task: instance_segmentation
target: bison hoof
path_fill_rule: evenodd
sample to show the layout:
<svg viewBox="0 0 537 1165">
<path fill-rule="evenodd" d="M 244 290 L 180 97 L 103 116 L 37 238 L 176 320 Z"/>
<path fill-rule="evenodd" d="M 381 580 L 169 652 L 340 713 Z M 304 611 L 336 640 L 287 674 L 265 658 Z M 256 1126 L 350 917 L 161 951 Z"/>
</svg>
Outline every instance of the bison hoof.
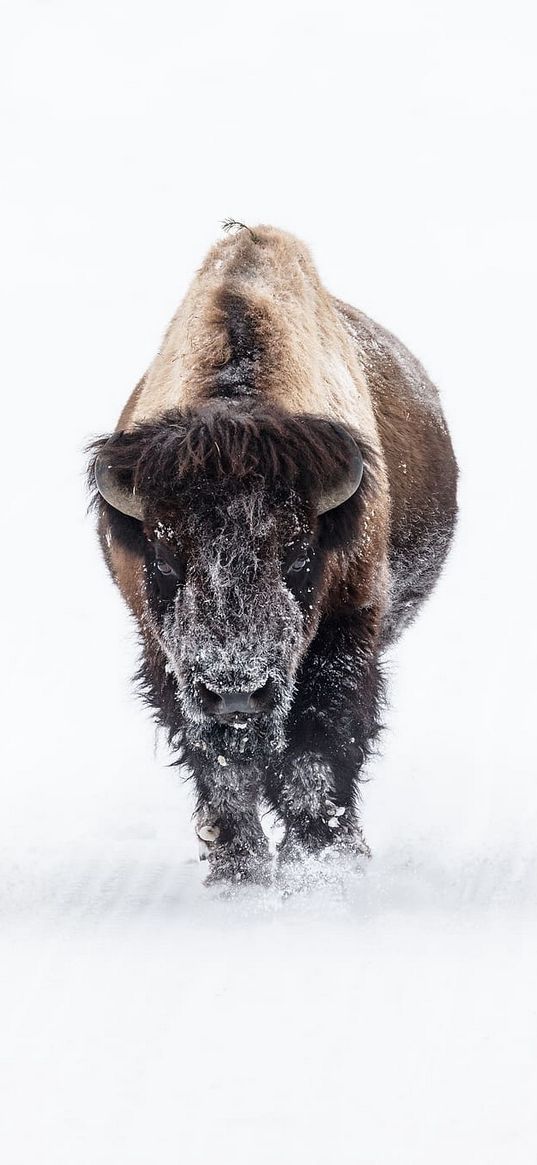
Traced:
<svg viewBox="0 0 537 1165">
<path fill-rule="evenodd" d="M 251 884 L 268 885 L 272 878 L 272 862 L 269 853 L 253 854 L 249 852 L 227 852 L 226 847 L 220 847 L 209 855 L 209 861 L 210 869 L 204 885 L 209 886 L 223 884 Z"/>
<path fill-rule="evenodd" d="M 334 813 L 325 821 L 312 823 L 311 829 L 295 829 L 292 825 L 288 827 L 286 834 L 278 849 L 278 858 L 281 865 L 300 862 L 312 857 L 324 858 L 331 854 L 367 858 L 371 858 L 371 851 L 359 826 L 351 822 L 343 823 L 343 815 Z"/>
<path fill-rule="evenodd" d="M 202 822 L 198 821 L 196 828 L 200 849 L 200 859 L 209 862 L 209 872 L 204 884 L 209 885 L 220 883 L 266 883 L 270 881 L 272 863 L 267 840 L 257 821 L 248 824 L 247 828 L 230 836 L 229 828 L 216 821 L 206 819 Z"/>
</svg>

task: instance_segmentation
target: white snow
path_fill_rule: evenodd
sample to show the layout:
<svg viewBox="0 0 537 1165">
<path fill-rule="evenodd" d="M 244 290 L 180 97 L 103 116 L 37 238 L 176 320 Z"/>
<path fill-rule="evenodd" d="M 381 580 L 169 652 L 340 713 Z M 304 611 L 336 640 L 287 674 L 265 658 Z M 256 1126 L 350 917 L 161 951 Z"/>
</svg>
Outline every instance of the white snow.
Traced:
<svg viewBox="0 0 537 1165">
<path fill-rule="evenodd" d="M 7 10 L 0 50 L 2 157 L 8 177 L 2 207 L 2 505 L 0 867 L 0 1158 L 7 1165 L 162 1165 L 201 1162 L 369 1165 L 533 1165 L 537 1157 L 537 910 L 536 649 L 534 304 L 536 195 L 533 168 L 536 92 L 529 5 L 471 2 L 352 5 L 278 0 L 269 8 L 195 6 L 21 1 Z M 364 790 L 364 831 L 374 855 L 364 872 L 311 868 L 304 883 L 223 894 L 202 888 L 190 797 L 129 688 L 136 657 L 133 629 L 101 561 L 83 495 L 81 445 L 96 432 L 107 432 L 157 347 L 161 332 L 224 216 L 293 229 L 310 244 L 328 287 L 395 331 L 439 383 L 462 468 L 460 529 L 451 562 L 432 601 L 391 660 L 389 728 Z"/>
</svg>

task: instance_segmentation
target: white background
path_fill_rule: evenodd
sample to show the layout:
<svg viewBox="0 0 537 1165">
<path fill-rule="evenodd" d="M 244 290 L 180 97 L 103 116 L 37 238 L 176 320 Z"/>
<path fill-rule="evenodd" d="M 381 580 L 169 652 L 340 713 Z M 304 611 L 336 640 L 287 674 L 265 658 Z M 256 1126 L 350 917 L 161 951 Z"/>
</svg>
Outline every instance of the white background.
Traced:
<svg viewBox="0 0 537 1165">
<path fill-rule="evenodd" d="M 48 0 L 2 5 L 2 354 L 0 473 L 2 540 L 1 1002 L 0 1146 L 5 1165 L 68 1165 L 228 1162 L 388 1165 L 533 1165 L 537 1157 L 536 731 L 535 544 L 535 47 L 529 2 L 280 2 L 265 6 Z M 104 569 L 85 508 L 82 447 L 89 437 L 111 429 L 204 252 L 228 216 L 290 228 L 310 244 L 327 287 L 388 325 L 417 353 L 441 387 L 461 467 L 461 517 L 456 547 L 436 594 L 391 661 L 389 728 L 365 789 L 364 824 L 375 857 L 364 876 L 343 877 L 284 900 L 276 891 L 240 893 L 227 899 L 202 888 L 190 819 L 191 801 L 128 685 L 137 658 L 133 629 Z"/>
</svg>

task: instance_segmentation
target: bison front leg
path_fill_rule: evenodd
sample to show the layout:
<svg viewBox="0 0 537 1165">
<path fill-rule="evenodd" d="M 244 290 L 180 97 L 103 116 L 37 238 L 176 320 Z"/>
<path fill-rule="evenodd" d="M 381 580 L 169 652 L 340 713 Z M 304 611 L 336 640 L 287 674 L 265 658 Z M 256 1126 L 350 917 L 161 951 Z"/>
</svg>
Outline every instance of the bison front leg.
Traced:
<svg viewBox="0 0 537 1165">
<path fill-rule="evenodd" d="M 379 728 L 378 713 L 381 689 L 381 680 L 374 640 L 375 617 L 359 615 L 343 620 L 328 620 L 320 630 L 305 660 L 298 678 L 297 691 L 288 727 L 288 746 L 279 763 L 270 768 L 266 794 L 283 820 L 286 832 L 279 851 L 281 860 L 294 859 L 308 852 L 317 852 L 331 848 L 368 855 L 369 851 L 360 827 L 358 809 L 360 772 Z"/>
<path fill-rule="evenodd" d="M 341 760 L 336 755 L 336 748 L 332 745 L 331 757 L 305 749 L 292 758 L 287 756 L 273 782 L 273 789 L 277 794 L 270 797 L 285 826 L 285 834 L 278 850 L 280 861 L 294 861 L 307 855 L 332 850 L 366 856 L 370 853 L 359 823 L 357 788 L 360 764 L 360 757 L 352 770 L 348 766 L 343 774 Z"/>
<path fill-rule="evenodd" d="M 200 859 L 208 861 L 209 869 L 206 883 L 251 881 L 263 882 L 269 879 L 271 862 L 268 843 L 260 824 L 258 810 L 259 779 L 252 770 L 239 766 L 215 764 L 215 770 L 207 769 L 194 773 L 198 796 L 196 827 L 200 850 Z"/>
</svg>

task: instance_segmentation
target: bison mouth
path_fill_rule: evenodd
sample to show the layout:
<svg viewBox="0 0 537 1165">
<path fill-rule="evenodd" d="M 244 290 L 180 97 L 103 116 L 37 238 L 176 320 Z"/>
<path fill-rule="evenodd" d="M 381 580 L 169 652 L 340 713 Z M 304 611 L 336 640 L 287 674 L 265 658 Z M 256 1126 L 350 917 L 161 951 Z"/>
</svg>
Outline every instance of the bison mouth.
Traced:
<svg viewBox="0 0 537 1165">
<path fill-rule="evenodd" d="M 243 762 L 280 752 L 285 748 L 285 724 L 292 700 L 293 686 L 288 682 L 271 675 L 257 691 L 264 694 L 266 702 L 264 710 L 250 710 L 239 707 L 227 710 L 223 708 L 207 711 L 207 704 L 200 700 L 199 685 L 191 681 L 184 687 L 180 685 L 179 696 L 184 712 L 184 735 L 190 746 L 225 769 L 228 761 Z"/>
<path fill-rule="evenodd" d="M 269 716 L 261 717 L 251 721 L 226 722 L 205 720 L 201 722 L 189 721 L 185 722 L 185 737 L 192 748 L 203 753 L 210 760 L 225 768 L 231 762 L 238 763 L 250 761 L 281 752 L 285 746 L 285 717 L 274 712 Z"/>
</svg>

